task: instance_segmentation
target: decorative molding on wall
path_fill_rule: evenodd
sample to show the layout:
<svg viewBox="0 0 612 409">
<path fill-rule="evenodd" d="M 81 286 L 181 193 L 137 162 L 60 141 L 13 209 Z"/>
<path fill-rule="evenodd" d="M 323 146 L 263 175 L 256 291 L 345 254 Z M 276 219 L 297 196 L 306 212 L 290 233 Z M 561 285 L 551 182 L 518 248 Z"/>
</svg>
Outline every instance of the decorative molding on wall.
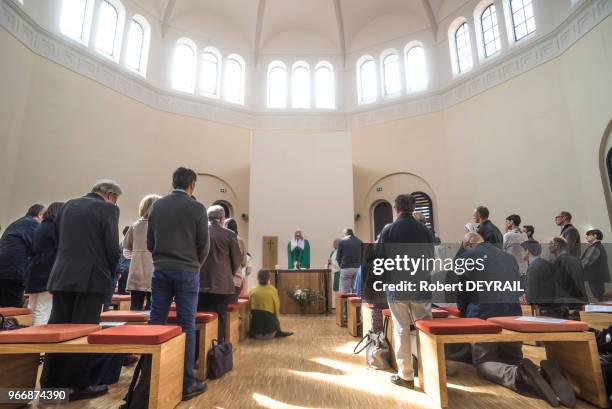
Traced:
<svg viewBox="0 0 612 409">
<path fill-rule="evenodd" d="M 37 24 L 10 0 L 0 0 L 0 25 L 35 53 L 157 110 L 253 129 L 347 130 L 433 113 L 450 107 L 558 57 L 612 13 L 612 0 L 587 0 L 566 20 L 552 32 L 535 39 L 521 50 L 501 57 L 494 66 L 480 69 L 455 81 L 448 87 L 396 103 L 354 113 L 345 113 L 301 115 L 256 112 L 243 108 L 224 107 L 206 102 L 194 96 L 186 96 L 156 87 L 142 79 L 137 79 L 117 65 L 80 48 L 58 34 L 52 33 Z"/>
</svg>

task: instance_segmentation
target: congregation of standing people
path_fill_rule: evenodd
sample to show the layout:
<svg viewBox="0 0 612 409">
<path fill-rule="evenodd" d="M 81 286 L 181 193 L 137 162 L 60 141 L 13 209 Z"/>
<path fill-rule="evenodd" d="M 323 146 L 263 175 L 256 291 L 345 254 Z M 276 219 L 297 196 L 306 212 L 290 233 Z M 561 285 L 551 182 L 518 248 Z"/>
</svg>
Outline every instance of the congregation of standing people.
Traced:
<svg viewBox="0 0 612 409">
<path fill-rule="evenodd" d="M 117 202 L 123 191 L 113 180 L 100 180 L 85 196 L 44 206 L 39 204 L 31 206 L 25 215 L 7 227 L 0 238 L 0 306 L 23 307 L 27 291 L 34 325 L 50 323 L 99 323 L 101 311 L 109 306 L 112 293 L 127 290 L 131 295 L 131 310 L 150 310 L 150 324 L 166 324 L 171 304 L 175 303 L 178 324 L 186 335 L 184 364 L 183 399 L 188 400 L 206 391 L 207 384 L 195 376 L 196 342 L 195 316 L 197 311 L 213 311 L 219 316 L 218 339 L 224 341 L 228 308 L 245 290 L 245 279 L 250 273 L 250 258 L 235 219 L 226 219 L 224 207 L 213 205 L 208 209 L 194 197 L 198 175 L 191 169 L 179 168 L 172 174 L 172 190 L 163 197 L 153 194 L 145 196 L 140 203 L 137 220 L 123 231 L 123 240 L 119 241 L 119 210 Z M 534 238 L 534 225 L 521 226 L 521 217 L 515 213 L 505 218 L 505 234 L 491 221 L 488 207 L 480 206 L 473 211 L 473 222 L 465 225 L 464 239 L 455 259 L 486 259 L 484 269 L 476 274 L 465 273 L 458 280 L 480 280 L 521 281 L 526 293 L 509 292 L 483 295 L 475 292 L 454 294 L 463 317 L 521 316 L 521 304 L 530 304 L 538 315 L 564 319 L 578 319 L 579 308 L 590 301 L 602 301 L 605 296 L 605 284 L 610 281 L 606 248 L 602 243 L 603 233 L 595 228 L 586 232 L 587 247 L 581 252 L 580 235 L 567 211 L 560 212 L 554 219 L 561 232 L 544 246 Z M 373 331 L 382 331 L 382 309 L 388 307 L 394 326 L 394 346 L 398 372 L 390 378 L 395 385 L 413 388 L 415 373 L 413 358 L 415 332 L 410 328 L 416 320 L 432 318 L 432 303 L 430 293 L 387 291 L 383 300 L 372 293 L 372 264 L 377 257 L 389 257 L 392 246 L 407 244 L 428 248 L 426 256 L 438 255 L 441 245 L 425 216 L 415 211 L 415 196 L 402 194 L 394 200 L 395 220 L 383 228 L 376 241 L 385 251 L 364 245 L 351 228 L 344 229 L 342 238 L 336 239 L 328 263 L 334 273 L 334 291 L 360 294 L 364 302 L 372 303 Z M 567 389 L 551 391 L 548 378 L 561 379 L 554 365 L 542 361 L 542 371 L 532 362 L 522 356 L 521 344 L 473 344 L 470 358 L 479 376 L 523 394 L 534 394 L 552 403 L 559 399 L 571 406 L 576 399 Z M 92 356 L 84 354 L 46 354 L 41 379 L 42 387 L 70 388 L 70 400 L 94 397 L 108 392 Z M 270 285 L 270 272 L 262 270 L 257 273 L 258 286 L 248 292 L 252 313 L 251 336 L 261 339 L 289 336 L 293 333 L 281 329 L 279 319 L 280 303 L 277 289 Z M 418 271 L 428 278 L 432 271 Z"/>
<path fill-rule="evenodd" d="M 153 194 L 145 196 L 140 203 L 137 220 L 123 230 L 123 239 L 119 238 L 119 208 L 116 203 L 123 192 L 118 183 L 111 180 L 100 180 L 85 196 L 62 203 L 51 203 L 48 208 L 40 204 L 32 205 L 26 214 L 5 229 L 0 240 L 0 307 L 21 307 L 25 305 L 25 292 L 33 315 L 33 325 L 68 323 L 99 323 L 101 312 L 110 308 L 113 293 L 129 293 L 131 297 L 130 309 L 136 311 L 150 310 L 149 324 L 166 324 L 171 304 L 175 303 L 178 324 L 186 335 L 183 392 L 183 399 L 188 400 L 206 391 L 208 385 L 195 377 L 196 343 L 195 312 L 202 310 L 217 312 L 220 321 L 218 339 L 224 341 L 228 305 L 247 290 L 243 279 L 251 272 L 250 258 L 243 240 L 238 236 L 237 223 L 232 219 L 225 219 L 224 209 L 218 205 L 207 208 L 194 197 L 197 175 L 192 169 L 179 168 L 172 174 L 172 190 L 163 197 Z M 40 386 L 48 388 L 68 388 L 70 400 L 90 398 L 106 393 L 108 388 L 101 358 L 85 354 L 45 354 Z M 274 336 L 286 336 L 292 333 L 281 331 L 278 321 L 278 296 L 260 277 L 260 290 L 254 290 L 256 301 L 262 310 L 271 312 L 276 320 Z"/>
</svg>

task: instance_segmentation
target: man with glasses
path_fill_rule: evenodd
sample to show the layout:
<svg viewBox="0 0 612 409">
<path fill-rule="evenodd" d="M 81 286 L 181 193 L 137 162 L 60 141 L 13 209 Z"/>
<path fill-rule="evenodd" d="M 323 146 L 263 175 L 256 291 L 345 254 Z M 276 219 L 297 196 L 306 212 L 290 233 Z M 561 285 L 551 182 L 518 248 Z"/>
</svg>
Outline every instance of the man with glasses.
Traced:
<svg viewBox="0 0 612 409">
<path fill-rule="evenodd" d="M 58 242 L 57 256 L 49 278 L 48 289 L 53 295 L 53 304 L 49 324 L 85 323 L 96 324 L 100 322 L 100 315 L 106 294 L 112 291 L 113 277 L 120 255 L 118 229 L 119 208 L 115 205 L 122 192 L 120 186 L 112 180 L 101 180 L 94 185 L 91 192 L 82 197 L 70 200 L 64 205 L 57 218 Z M 89 384 L 90 358 L 88 354 L 47 354 L 40 385 L 44 388 L 70 388 L 69 400 L 86 399 L 106 393 L 109 388 L 105 385 L 93 385 Z"/>
<path fill-rule="evenodd" d="M 571 224 L 572 216 L 568 211 L 562 211 L 554 218 L 556 225 L 562 228 L 560 235 L 562 237 L 566 240 L 567 244 L 566 252 L 575 256 L 579 258 L 581 257 L 581 252 L 580 235 L 577 229 Z"/>
</svg>

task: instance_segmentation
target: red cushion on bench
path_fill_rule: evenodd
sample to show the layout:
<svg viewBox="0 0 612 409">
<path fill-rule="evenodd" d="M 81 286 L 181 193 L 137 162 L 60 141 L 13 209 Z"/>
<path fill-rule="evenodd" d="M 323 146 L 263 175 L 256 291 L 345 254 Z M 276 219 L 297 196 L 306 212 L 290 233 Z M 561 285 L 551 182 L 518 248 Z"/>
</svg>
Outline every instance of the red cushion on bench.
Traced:
<svg viewBox="0 0 612 409">
<path fill-rule="evenodd" d="M 440 335 L 447 334 L 472 334 L 495 333 L 499 333 L 502 329 L 499 325 L 477 318 L 440 318 L 442 319 L 428 320 L 420 320 L 416 321 L 415 326 L 420 330 L 428 333 Z"/>
<path fill-rule="evenodd" d="M 437 308 L 432 308 L 432 317 L 435 318 L 446 318 L 449 316 L 449 312 L 443 309 Z"/>
<path fill-rule="evenodd" d="M 102 312 L 100 316 L 100 322 L 147 322 L 149 319 L 149 315 L 141 311 L 128 311 L 112 310 L 110 311 Z"/>
<path fill-rule="evenodd" d="M 1 307 L 0 310 L 0 314 L 4 316 L 16 316 L 32 314 L 31 310 L 27 308 L 9 307 Z"/>
<path fill-rule="evenodd" d="M 586 322 L 569 320 L 564 320 L 560 323 L 539 322 L 516 320 L 521 317 L 514 316 L 512 317 L 492 317 L 487 320 L 501 326 L 502 328 L 519 332 L 573 332 L 588 331 L 588 325 Z M 539 317 L 529 317 L 532 318 L 538 319 Z"/>
<path fill-rule="evenodd" d="M 99 330 L 100 326 L 96 324 L 49 324 L 47 325 L 35 326 L 23 328 L 16 330 L 6 331 L 0 332 L 0 343 L 57 343 L 78 338 Z"/>
<path fill-rule="evenodd" d="M 130 301 L 131 299 L 131 295 L 127 294 L 128 295 L 122 294 L 113 294 L 112 299 L 112 301 Z"/>
<path fill-rule="evenodd" d="M 241 306 L 237 303 L 233 303 L 228 305 L 228 311 L 231 312 L 238 311 L 240 307 Z"/>
<path fill-rule="evenodd" d="M 239 300 L 249 300 L 249 297 L 246 295 L 242 295 L 244 296 L 239 296 Z"/>
<path fill-rule="evenodd" d="M 356 297 L 357 296 L 353 297 L 348 297 L 348 302 L 352 304 L 360 304 L 361 302 L 361 297 Z"/>
<path fill-rule="evenodd" d="M 340 297 L 341 298 L 347 298 L 357 296 L 357 294 L 351 293 L 337 293 Z"/>
<path fill-rule="evenodd" d="M 207 312 L 198 311 L 196 314 L 196 318 L 195 323 L 206 323 L 211 322 L 219 318 L 215 312 Z M 168 315 L 168 323 L 177 323 L 177 316 L 176 311 L 170 311 Z"/>
<path fill-rule="evenodd" d="M 383 316 L 390 317 L 391 317 L 390 309 L 386 308 L 388 309 L 383 309 L 382 312 Z"/>
<path fill-rule="evenodd" d="M 181 333 L 181 327 L 177 326 L 161 325 L 122 325 L 101 330 L 88 335 L 88 342 L 91 344 L 129 344 L 152 345 L 160 344 L 170 339 L 175 337 Z"/>
<path fill-rule="evenodd" d="M 458 307 L 438 307 L 446 311 L 451 315 L 455 316 L 456 317 L 461 317 L 461 313 Z"/>
</svg>

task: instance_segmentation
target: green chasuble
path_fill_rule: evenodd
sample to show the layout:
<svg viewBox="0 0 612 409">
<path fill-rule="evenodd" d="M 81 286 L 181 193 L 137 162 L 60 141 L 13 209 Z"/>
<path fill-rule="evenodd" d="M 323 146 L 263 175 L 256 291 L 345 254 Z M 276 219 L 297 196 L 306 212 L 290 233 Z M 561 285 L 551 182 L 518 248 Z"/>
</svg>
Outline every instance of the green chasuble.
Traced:
<svg viewBox="0 0 612 409">
<path fill-rule="evenodd" d="M 304 269 L 310 269 L 310 248 L 308 240 L 304 240 L 304 249 L 297 247 L 292 251 L 291 248 L 291 241 L 287 244 L 288 265 L 288 269 L 294 269 L 294 262 L 298 261 L 299 268 Z"/>
</svg>

